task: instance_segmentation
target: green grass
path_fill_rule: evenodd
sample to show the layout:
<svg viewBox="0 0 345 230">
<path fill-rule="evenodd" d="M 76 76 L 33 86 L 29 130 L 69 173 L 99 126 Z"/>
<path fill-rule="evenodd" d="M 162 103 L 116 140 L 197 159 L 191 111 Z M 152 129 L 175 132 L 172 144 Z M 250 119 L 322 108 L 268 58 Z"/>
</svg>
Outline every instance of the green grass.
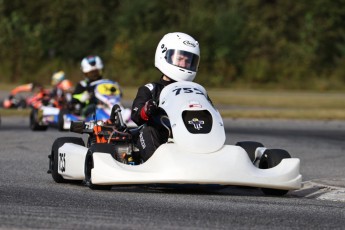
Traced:
<svg viewBox="0 0 345 230">
<path fill-rule="evenodd" d="M 285 108 L 304 109 L 315 108 L 313 109 L 322 108 L 329 108 L 331 109 L 336 108 L 340 109 L 345 107 L 345 93 L 326 93 L 304 92 L 292 92 L 258 91 L 221 90 L 212 89 L 208 92 L 215 104 L 232 105 L 245 106 L 264 107 Z"/>
<path fill-rule="evenodd" d="M 208 93 L 216 108 L 218 108 L 223 117 L 238 118 L 252 118 L 275 119 L 305 119 L 328 120 L 345 120 L 345 93 L 339 92 L 314 92 L 292 91 L 281 91 L 267 90 L 263 91 L 259 90 L 220 89 L 209 89 Z M 124 98 L 130 100 L 135 97 L 137 90 L 136 88 L 124 88 Z"/>
<path fill-rule="evenodd" d="M 238 118 L 252 118 L 275 119 L 305 119 L 328 120 L 345 120 L 345 93 L 339 92 L 313 92 L 291 91 L 276 91 L 272 90 L 268 91 L 255 90 L 213 89 L 209 89 L 208 93 L 214 104 L 219 110 L 223 117 Z M 28 116 L 30 110 L 7 110 L 1 109 L 0 114 L 3 116 L 8 116 L 17 115 Z M 137 92 L 137 88 L 133 87 L 123 87 L 125 100 L 133 100 Z"/>
<path fill-rule="evenodd" d="M 21 110 L 13 109 L 0 109 L 0 115 L 3 116 L 25 116 L 29 117 L 30 111 L 32 110 L 28 109 L 19 109 Z"/>
<path fill-rule="evenodd" d="M 209 94 L 217 108 L 218 106 L 221 113 L 224 117 L 243 118 L 294 119 L 340 120 L 345 120 L 345 93 L 335 93 L 295 92 L 257 91 L 223 90 L 210 89 Z"/>
<path fill-rule="evenodd" d="M 309 110 L 298 110 L 294 109 L 280 110 L 269 109 L 255 110 L 240 110 L 236 109 L 232 110 L 220 110 L 220 112 L 223 117 L 234 118 L 249 118 L 272 119 L 283 119 L 316 120 L 345 120 L 345 114 L 344 110 L 333 109 L 331 110 L 318 109 L 318 110 L 313 109 Z"/>
</svg>

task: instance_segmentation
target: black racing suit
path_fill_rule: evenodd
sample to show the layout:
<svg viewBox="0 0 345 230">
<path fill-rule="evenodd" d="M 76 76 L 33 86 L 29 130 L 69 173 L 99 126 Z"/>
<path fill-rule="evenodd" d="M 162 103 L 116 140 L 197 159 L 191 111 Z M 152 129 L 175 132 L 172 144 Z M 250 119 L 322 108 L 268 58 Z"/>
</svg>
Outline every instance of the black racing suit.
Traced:
<svg viewBox="0 0 345 230">
<path fill-rule="evenodd" d="M 76 85 L 74 92 L 72 93 L 72 97 L 71 104 L 72 104 L 71 108 L 75 113 L 80 114 L 86 116 L 94 112 L 95 108 L 95 106 L 97 103 L 97 99 L 94 95 L 94 90 L 96 85 L 91 85 L 92 81 L 88 80 L 90 79 L 86 79 L 81 81 Z M 78 95 L 80 95 L 85 92 L 86 91 L 90 94 L 90 98 L 88 102 L 89 103 L 82 102 L 78 100 Z"/>
<path fill-rule="evenodd" d="M 152 99 L 159 105 L 159 97 L 161 92 L 165 86 L 175 81 L 166 81 L 161 77 L 159 82 L 150 83 L 140 87 L 138 90 L 136 97 L 133 102 L 132 108 L 131 119 L 139 126 L 145 124 L 141 130 L 139 136 L 137 145 L 138 145 L 140 152 L 140 156 L 143 161 L 145 161 L 150 158 L 155 151 L 159 146 L 167 141 L 169 136 L 169 132 L 160 122 L 160 116 L 164 115 L 164 111 L 159 111 L 157 115 L 150 117 L 147 121 L 142 118 L 141 111 L 144 106 L 146 102 Z"/>
</svg>

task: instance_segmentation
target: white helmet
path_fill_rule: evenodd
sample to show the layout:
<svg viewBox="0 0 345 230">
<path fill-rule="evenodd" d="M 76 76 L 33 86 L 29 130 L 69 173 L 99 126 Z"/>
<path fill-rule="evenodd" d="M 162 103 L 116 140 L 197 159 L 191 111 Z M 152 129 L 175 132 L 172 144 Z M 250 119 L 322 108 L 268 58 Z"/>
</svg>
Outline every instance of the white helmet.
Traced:
<svg viewBox="0 0 345 230">
<path fill-rule="evenodd" d="M 54 87 L 56 85 L 65 79 L 65 75 L 64 71 L 59 71 L 57 72 L 55 72 L 52 76 L 51 83 Z"/>
<path fill-rule="evenodd" d="M 199 43 L 195 39 L 188 35 L 184 33 L 178 32 L 173 33 L 169 33 L 164 36 L 159 43 L 156 50 L 155 57 L 155 65 L 163 74 L 172 79 L 176 81 L 193 81 L 196 75 L 198 68 L 199 64 L 200 54 Z"/>
<path fill-rule="evenodd" d="M 101 70 L 103 69 L 103 65 L 102 61 L 99 56 L 88 56 L 83 59 L 81 63 L 81 69 L 83 73 L 87 73 L 94 70 Z"/>
</svg>

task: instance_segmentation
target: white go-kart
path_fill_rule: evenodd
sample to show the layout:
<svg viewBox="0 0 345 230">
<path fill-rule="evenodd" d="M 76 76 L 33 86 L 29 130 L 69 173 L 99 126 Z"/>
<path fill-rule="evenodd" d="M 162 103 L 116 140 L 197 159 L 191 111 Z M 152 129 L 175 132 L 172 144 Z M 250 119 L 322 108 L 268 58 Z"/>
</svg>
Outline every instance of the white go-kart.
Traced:
<svg viewBox="0 0 345 230">
<path fill-rule="evenodd" d="M 169 131 L 170 137 L 167 143 L 161 145 L 146 162 L 142 162 L 136 148 L 136 143 L 141 127 L 131 129 L 126 127 L 122 119 L 119 106 L 114 106 L 109 122 L 98 121 L 86 122 L 72 122 L 71 131 L 79 133 L 85 133 L 89 135 L 86 146 L 82 138 L 72 137 L 65 137 L 59 138 L 54 142 L 49 159 L 49 170 L 54 180 L 59 183 L 71 181 L 82 181 L 92 189 L 109 189 L 114 185 L 137 185 L 141 184 L 172 185 L 220 185 L 245 186 L 261 188 L 264 193 L 270 195 L 284 195 L 290 190 L 295 190 L 301 188 L 300 159 L 292 158 L 288 152 L 282 149 L 272 149 L 264 147 L 261 143 L 250 141 L 239 142 L 234 145 L 225 145 L 226 138 L 223 121 L 219 113 L 208 99 L 205 89 L 201 85 L 191 82 L 176 82 L 165 87 L 161 93 L 159 100 L 159 107 L 165 113 L 161 117 L 161 122 Z"/>
</svg>

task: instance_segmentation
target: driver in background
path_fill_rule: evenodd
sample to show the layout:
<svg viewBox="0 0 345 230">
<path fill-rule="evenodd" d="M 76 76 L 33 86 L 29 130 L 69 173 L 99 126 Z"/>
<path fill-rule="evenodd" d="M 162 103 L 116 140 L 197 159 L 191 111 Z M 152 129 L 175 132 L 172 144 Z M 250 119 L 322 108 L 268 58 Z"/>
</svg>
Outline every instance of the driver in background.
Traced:
<svg viewBox="0 0 345 230">
<path fill-rule="evenodd" d="M 95 106 L 97 105 L 98 101 L 94 94 L 94 90 L 97 85 L 92 83 L 97 81 L 103 79 L 103 63 L 100 57 L 92 55 L 86 57 L 82 59 L 81 64 L 81 69 L 85 77 L 85 79 L 81 81 L 77 84 L 75 89 L 72 95 L 72 109 L 76 113 L 85 116 L 87 116 L 95 111 Z M 122 92 L 119 93 L 122 95 Z"/>
<path fill-rule="evenodd" d="M 140 158 L 144 161 L 148 160 L 159 146 L 164 143 L 166 143 L 169 137 L 169 132 L 159 121 L 159 116 L 162 115 L 160 110 L 158 109 L 159 97 L 161 92 L 165 86 L 177 81 L 193 81 L 196 75 L 199 65 L 200 53 L 199 44 L 194 38 L 187 34 L 179 32 L 167 33 L 161 40 L 156 48 L 155 59 L 155 65 L 162 74 L 159 81 L 150 83 L 140 87 L 133 102 L 131 119 L 139 126 L 144 124 L 144 125 L 140 132 L 137 145 L 139 149 Z"/>
<path fill-rule="evenodd" d="M 53 87 L 51 91 L 50 96 L 52 100 L 52 105 L 56 107 L 61 108 L 65 107 L 70 100 L 71 102 L 71 95 L 73 88 L 73 84 L 70 80 L 66 79 L 66 76 L 64 71 L 61 70 L 56 72 L 52 75 L 51 83 L 52 87 Z"/>
<path fill-rule="evenodd" d="M 94 106 L 97 102 L 97 101 L 93 94 L 94 87 L 90 85 L 94 81 L 102 79 L 103 63 L 99 56 L 88 56 L 83 58 L 81 62 L 81 71 L 83 72 L 85 79 L 79 82 L 76 86 L 74 91 L 72 95 L 72 100 L 71 100 L 73 107 L 75 113 L 80 114 L 86 116 L 94 110 Z"/>
</svg>

